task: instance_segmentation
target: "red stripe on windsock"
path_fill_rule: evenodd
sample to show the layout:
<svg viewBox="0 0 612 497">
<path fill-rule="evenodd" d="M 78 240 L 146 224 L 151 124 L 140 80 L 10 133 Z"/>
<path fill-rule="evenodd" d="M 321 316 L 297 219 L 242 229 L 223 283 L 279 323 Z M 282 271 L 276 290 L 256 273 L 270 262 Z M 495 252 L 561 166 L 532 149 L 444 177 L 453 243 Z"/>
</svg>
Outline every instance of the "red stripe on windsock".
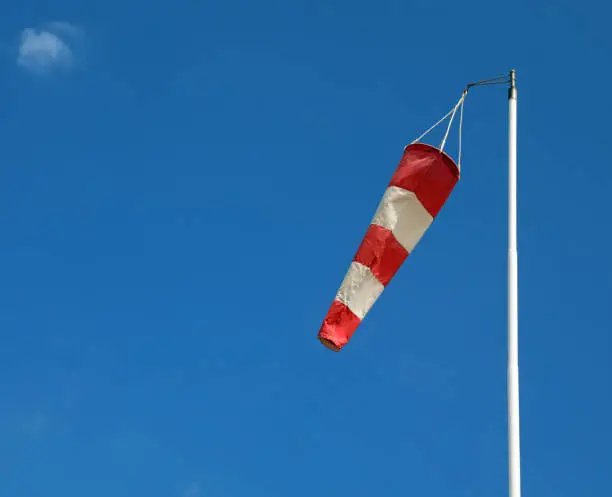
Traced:
<svg viewBox="0 0 612 497">
<path fill-rule="evenodd" d="M 389 184 L 415 193 L 417 197 L 428 212 L 434 217 L 438 214 L 459 179 L 459 171 L 453 160 L 448 155 L 436 148 L 426 144 L 416 143 L 406 147 L 404 154 Z"/>
<path fill-rule="evenodd" d="M 379 281 L 386 286 L 401 266 L 409 253 L 398 242 L 391 231 L 385 228 L 372 224 L 368 229 L 353 261 L 358 262 L 369 268 Z"/>
<path fill-rule="evenodd" d="M 346 305 L 335 300 L 331 306 L 320 330 L 318 336 L 322 343 L 329 348 L 335 351 L 339 351 L 349 340 L 359 325 L 361 321 Z"/>
</svg>

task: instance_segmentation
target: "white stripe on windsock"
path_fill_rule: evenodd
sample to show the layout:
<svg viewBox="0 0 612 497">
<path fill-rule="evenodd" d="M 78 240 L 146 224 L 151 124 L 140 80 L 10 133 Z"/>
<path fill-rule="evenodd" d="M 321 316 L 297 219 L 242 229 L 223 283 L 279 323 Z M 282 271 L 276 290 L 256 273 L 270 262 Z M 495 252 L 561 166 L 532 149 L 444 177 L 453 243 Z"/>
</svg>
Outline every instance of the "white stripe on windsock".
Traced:
<svg viewBox="0 0 612 497">
<path fill-rule="evenodd" d="M 391 186 L 387 188 L 374 217 L 372 223 L 378 225 L 391 231 L 398 242 L 410 253 L 416 245 L 433 221 L 433 217 L 429 214 L 417 197 L 415 193 L 395 186 Z"/>
<path fill-rule="evenodd" d="M 363 319 L 384 289 L 384 285 L 378 281 L 378 280 L 369 268 L 355 261 L 352 262 L 348 271 L 336 296 L 336 300 L 345 305 L 360 319 Z"/>
</svg>

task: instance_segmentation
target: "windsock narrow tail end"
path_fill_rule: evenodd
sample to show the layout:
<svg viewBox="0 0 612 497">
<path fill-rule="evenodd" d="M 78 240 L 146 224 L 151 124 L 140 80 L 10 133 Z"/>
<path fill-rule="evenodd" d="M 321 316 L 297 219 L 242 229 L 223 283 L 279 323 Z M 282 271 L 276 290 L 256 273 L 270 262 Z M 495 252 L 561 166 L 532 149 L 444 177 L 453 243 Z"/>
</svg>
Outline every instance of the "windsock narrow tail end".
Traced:
<svg viewBox="0 0 612 497">
<path fill-rule="evenodd" d="M 324 345 L 327 348 L 335 352 L 339 352 L 342 348 L 336 345 L 330 340 L 326 338 L 320 336 L 318 337 L 323 346 Z"/>
<path fill-rule="evenodd" d="M 318 334 L 318 338 L 324 346 L 336 352 L 340 351 L 347 343 L 359 325 L 362 319 L 355 315 L 347 305 L 337 300 L 335 300 L 332 304 Z"/>
</svg>

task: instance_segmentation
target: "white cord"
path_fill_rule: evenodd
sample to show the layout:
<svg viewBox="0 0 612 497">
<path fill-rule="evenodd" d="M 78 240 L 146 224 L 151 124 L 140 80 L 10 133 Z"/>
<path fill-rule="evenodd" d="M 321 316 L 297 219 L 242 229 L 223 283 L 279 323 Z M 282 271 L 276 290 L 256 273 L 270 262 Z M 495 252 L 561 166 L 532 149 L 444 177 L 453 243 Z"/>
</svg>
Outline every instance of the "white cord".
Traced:
<svg viewBox="0 0 612 497">
<path fill-rule="evenodd" d="M 439 148 L 442 152 L 443 151 L 446 141 L 452 125 L 457 109 L 462 105 L 466 95 L 465 91 L 459 100 L 452 110 L 452 114 L 448 124 L 447 129 L 444 136 Z"/>
<path fill-rule="evenodd" d="M 459 127 L 459 136 L 458 159 L 457 165 L 460 170 L 461 166 L 462 142 L 463 109 L 464 102 L 468 92 L 466 88 L 459 100 L 453 108 L 443 117 L 420 136 L 412 142 L 412 144 L 417 143 L 450 116 L 450 120 L 439 148 L 442 152 L 447 139 L 456 113 L 458 109 L 460 110 Z"/>
<path fill-rule="evenodd" d="M 411 143 L 416 143 L 418 142 L 446 119 L 453 113 L 455 109 L 451 109 L 448 113 L 432 126 L 420 136 Z"/>
</svg>

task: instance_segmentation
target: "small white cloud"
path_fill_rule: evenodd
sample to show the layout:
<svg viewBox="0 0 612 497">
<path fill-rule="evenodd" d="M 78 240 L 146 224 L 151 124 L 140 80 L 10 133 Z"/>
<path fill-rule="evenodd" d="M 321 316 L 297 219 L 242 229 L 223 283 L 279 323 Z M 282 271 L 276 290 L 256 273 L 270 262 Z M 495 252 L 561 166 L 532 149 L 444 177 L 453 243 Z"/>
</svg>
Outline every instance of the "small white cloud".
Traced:
<svg viewBox="0 0 612 497">
<path fill-rule="evenodd" d="M 23 30 L 19 47 L 17 61 L 18 65 L 26 69 L 37 72 L 45 71 L 57 67 L 69 67 L 73 61 L 73 52 L 69 46 L 65 38 L 60 37 L 59 33 L 66 33 L 66 37 L 70 35 L 75 36 L 76 28 L 67 23 L 56 23 L 49 23 L 49 28 L 44 30 L 38 30 L 31 28 Z"/>
</svg>

